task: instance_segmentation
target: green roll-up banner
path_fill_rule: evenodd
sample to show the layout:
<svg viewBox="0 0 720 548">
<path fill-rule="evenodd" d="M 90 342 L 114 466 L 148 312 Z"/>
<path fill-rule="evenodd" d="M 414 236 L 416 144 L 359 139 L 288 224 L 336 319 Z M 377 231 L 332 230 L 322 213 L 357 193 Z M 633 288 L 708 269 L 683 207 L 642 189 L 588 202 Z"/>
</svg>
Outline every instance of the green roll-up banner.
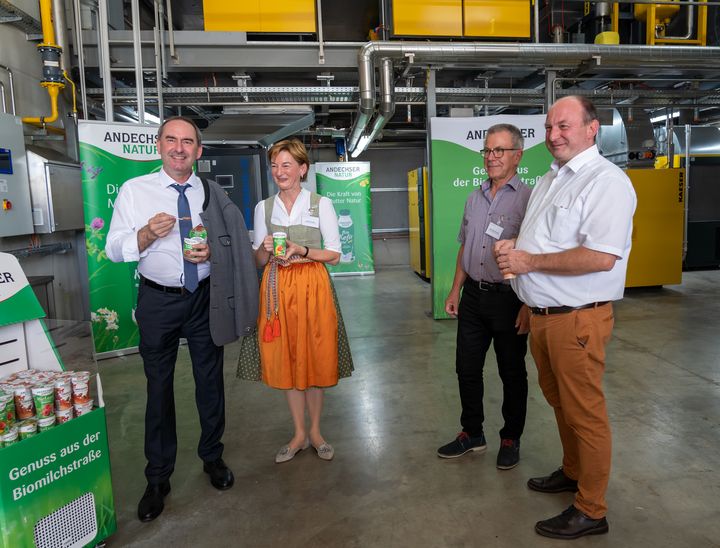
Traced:
<svg viewBox="0 0 720 548">
<path fill-rule="evenodd" d="M 444 309 L 444 304 L 453 281 L 459 244 L 457 238 L 467 196 L 487 179 L 483 159 L 479 152 L 483 148 L 486 130 L 491 126 L 500 123 L 508 123 L 517 126 L 525 137 L 524 153 L 517 171 L 522 181 L 532 188 L 549 167 L 552 159 L 544 144 L 544 131 L 545 115 L 500 115 L 494 116 L 463 118 L 431 118 L 432 249 L 433 253 L 432 298 L 433 318 L 438 319 L 449 318 Z"/>
<path fill-rule="evenodd" d="M 340 261 L 337 265 L 328 267 L 332 275 L 353 275 L 374 274 L 374 263 L 372 237 L 370 179 L 371 179 L 370 162 L 335 162 L 333 163 L 315 163 L 317 190 L 318 194 L 330 198 L 333 203 L 338 219 L 342 250 Z"/>
<path fill-rule="evenodd" d="M 128 179 L 160 170 L 161 164 L 156 147 L 157 127 L 132 124 L 85 121 L 81 121 L 78 128 L 84 202 L 84 208 L 89 281 L 89 296 L 95 353 L 100 357 L 105 353 L 118 354 L 137 347 L 139 342 L 139 333 L 134 317 L 137 298 L 138 282 L 137 263 L 113 263 L 107 257 L 104 250 L 115 199 L 121 185 Z"/>
</svg>

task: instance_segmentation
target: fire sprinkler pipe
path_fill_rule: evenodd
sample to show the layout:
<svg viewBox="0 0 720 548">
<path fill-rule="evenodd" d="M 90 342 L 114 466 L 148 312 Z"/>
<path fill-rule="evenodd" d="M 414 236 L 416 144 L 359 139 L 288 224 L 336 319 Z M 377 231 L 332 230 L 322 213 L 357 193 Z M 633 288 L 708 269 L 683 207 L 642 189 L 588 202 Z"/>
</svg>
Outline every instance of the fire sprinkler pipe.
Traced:
<svg viewBox="0 0 720 548">
<path fill-rule="evenodd" d="M 56 44 L 56 40 L 52 14 L 52 0 L 40 0 L 40 10 L 43 35 L 43 42 L 37 46 L 41 55 L 43 66 L 43 78 L 40 85 L 47 89 L 51 105 L 51 116 L 29 117 L 22 117 L 24 123 L 41 126 L 55 122 L 58 118 L 58 98 L 60 91 L 65 88 L 63 72 L 60 61 L 62 52 L 62 48 Z"/>
</svg>

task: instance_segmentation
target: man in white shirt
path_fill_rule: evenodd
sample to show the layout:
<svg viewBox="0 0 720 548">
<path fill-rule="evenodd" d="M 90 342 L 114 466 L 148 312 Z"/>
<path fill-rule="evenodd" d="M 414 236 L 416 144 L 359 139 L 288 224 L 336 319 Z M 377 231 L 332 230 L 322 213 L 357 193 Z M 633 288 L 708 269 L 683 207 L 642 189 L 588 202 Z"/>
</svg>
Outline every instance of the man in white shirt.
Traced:
<svg viewBox="0 0 720 548">
<path fill-rule="evenodd" d="M 620 169 L 599 154 L 595 141 L 599 123 L 595 108 L 587 98 L 573 96 L 560 99 L 549 110 L 546 121 L 546 144 L 555 161 L 533 191 L 517 240 L 502 240 L 496 244 L 497 261 L 503 273 L 517 275 L 511 284 L 526 306 L 521 313 L 530 313 L 530 348 L 538 369 L 539 384 L 548 402 L 554 409 L 563 448 L 562 468 L 548 476 L 529 479 L 528 487 L 546 493 L 577 492 L 574 504 L 559 515 L 536 523 L 535 532 L 552 538 L 571 539 L 608 532 L 606 491 L 609 478 L 611 454 L 611 435 L 602 385 L 606 345 L 610 338 L 614 321 L 611 301 L 622 299 L 632 232 L 632 218 L 636 205 L 636 196 L 630 180 Z"/>
<path fill-rule="evenodd" d="M 196 402 L 200 416 L 201 432 L 198 453 L 214 487 L 221 490 L 232 488 L 234 476 L 222 460 L 223 446 L 221 439 L 225 424 L 223 372 L 223 347 L 214 343 L 210 328 L 210 249 L 207 243 L 196 243 L 191 250 L 183 251 L 183 241 L 191 228 L 201 224 L 205 194 L 202 181 L 193 173 L 194 162 L 202 155 L 200 131 L 191 119 L 179 117 L 166 120 L 159 130 L 157 144 L 163 167 L 160 172 L 134 178 L 123 184 L 117 198 L 106 244 L 106 254 L 114 262 L 137 262 L 141 279 L 135 316 L 140 332 L 139 348 L 147 380 L 147 403 L 145 419 L 145 444 L 147 488 L 138 506 L 138 516 L 141 521 L 150 521 L 159 516 L 164 507 L 164 498 L 170 491 L 169 478 L 174 469 L 177 447 L 173 382 L 174 371 L 180 337 L 187 339 L 196 385 Z"/>
</svg>

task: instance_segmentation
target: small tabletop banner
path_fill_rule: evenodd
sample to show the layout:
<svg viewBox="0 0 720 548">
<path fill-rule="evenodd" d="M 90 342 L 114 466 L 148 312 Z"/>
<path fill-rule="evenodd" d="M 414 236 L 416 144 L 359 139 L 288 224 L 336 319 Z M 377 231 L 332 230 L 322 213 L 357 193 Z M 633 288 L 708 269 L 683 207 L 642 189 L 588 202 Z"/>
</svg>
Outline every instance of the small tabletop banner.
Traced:
<svg viewBox="0 0 720 548">
<path fill-rule="evenodd" d="M 335 266 L 328 266 L 330 273 L 337 276 L 374 274 L 374 264 L 372 234 L 370 181 L 371 177 L 370 162 L 335 162 L 331 163 L 316 163 L 315 168 L 318 194 L 329 198 L 333 203 L 338 219 L 341 244 L 341 261 Z"/>
</svg>

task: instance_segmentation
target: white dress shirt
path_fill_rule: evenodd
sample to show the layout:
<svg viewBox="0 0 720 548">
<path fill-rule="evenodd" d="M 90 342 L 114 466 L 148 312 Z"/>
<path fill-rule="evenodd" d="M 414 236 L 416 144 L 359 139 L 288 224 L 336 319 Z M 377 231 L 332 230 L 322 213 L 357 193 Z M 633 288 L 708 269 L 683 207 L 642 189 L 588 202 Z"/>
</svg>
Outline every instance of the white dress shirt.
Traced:
<svg viewBox="0 0 720 548">
<path fill-rule="evenodd" d="M 275 199 L 270 223 L 282 226 L 302 225 L 311 226 L 316 226 L 307 220 L 311 202 L 311 192 L 303 188 L 292 207 L 291 212 L 288 213 L 281 199 Z M 321 197 L 319 203 L 319 226 L 323 242 L 323 248 L 340 253 L 341 249 L 338 221 L 332 201 L 326 197 Z M 256 206 L 254 212 L 254 234 L 253 249 L 257 250 L 261 246 L 264 239 L 268 234 L 265 219 L 265 200 L 261 200 Z"/>
<path fill-rule="evenodd" d="M 107 256 L 114 262 L 126 262 L 139 261 L 138 270 L 142 276 L 162 285 L 176 287 L 183 286 L 184 262 L 178 222 L 176 222 L 169 234 L 152 242 L 143 252 L 138 251 L 137 232 L 147 224 L 149 219 L 158 213 L 162 212 L 178 217 L 178 209 L 177 205 L 179 192 L 169 185 L 178 184 L 162 170 L 156 173 L 140 176 L 126 181 L 120 188 L 115 204 L 105 249 Z M 190 207 L 193 227 L 203 223 L 199 216 L 204 199 L 204 193 L 200 179 L 193 173 L 186 183 L 191 186 L 185 191 Z M 206 261 L 198 264 L 198 279 L 202 280 L 210 275 L 210 262 Z"/>
<path fill-rule="evenodd" d="M 566 275 L 535 272 L 519 275 L 510 283 L 522 301 L 531 307 L 578 306 L 595 302 L 618 300 L 623 296 L 628 258 L 631 246 L 632 220 L 637 201 L 634 189 L 628 177 L 622 170 L 600 155 L 595 145 L 579 154 L 561 167 L 553 163 L 550 171 L 543 176 L 532 192 L 515 247 L 532 253 L 547 253 L 560 252 L 582 246 L 591 250 L 612 254 L 618 258 L 611 270 L 580 275 Z"/>
</svg>

